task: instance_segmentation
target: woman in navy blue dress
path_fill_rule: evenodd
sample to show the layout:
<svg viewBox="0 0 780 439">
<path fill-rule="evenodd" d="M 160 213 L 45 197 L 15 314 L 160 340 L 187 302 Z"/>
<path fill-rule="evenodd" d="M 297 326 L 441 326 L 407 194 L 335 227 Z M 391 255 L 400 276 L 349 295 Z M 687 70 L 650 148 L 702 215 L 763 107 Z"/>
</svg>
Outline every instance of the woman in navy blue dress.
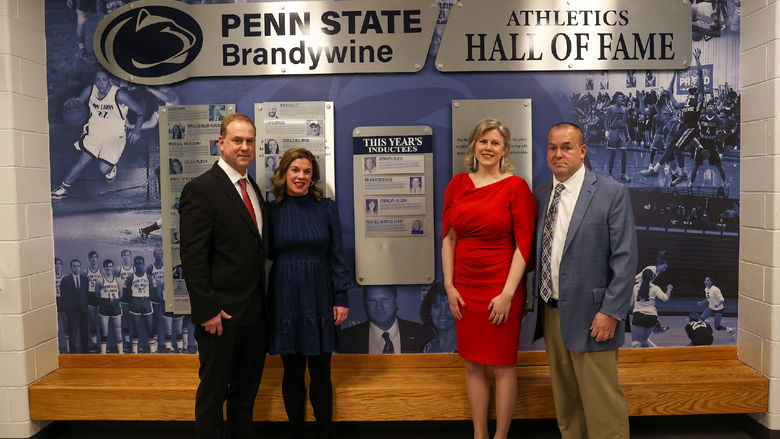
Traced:
<svg viewBox="0 0 780 439">
<path fill-rule="evenodd" d="M 282 391 L 293 438 L 304 438 L 304 412 L 306 393 L 304 377 L 307 363 L 310 377 L 309 394 L 321 438 L 331 437 L 332 401 L 332 386 L 330 376 L 331 355 L 335 348 L 336 327 L 346 319 L 348 314 L 347 293 L 355 284 L 342 256 L 342 242 L 338 212 L 334 201 L 323 197 L 323 191 L 316 185 L 319 179 L 319 169 L 315 155 L 303 148 L 292 148 L 284 154 L 272 179 L 275 201 L 269 204 L 271 258 L 274 262 L 270 277 L 270 299 L 272 315 L 270 354 L 281 354 L 284 367 Z"/>
</svg>

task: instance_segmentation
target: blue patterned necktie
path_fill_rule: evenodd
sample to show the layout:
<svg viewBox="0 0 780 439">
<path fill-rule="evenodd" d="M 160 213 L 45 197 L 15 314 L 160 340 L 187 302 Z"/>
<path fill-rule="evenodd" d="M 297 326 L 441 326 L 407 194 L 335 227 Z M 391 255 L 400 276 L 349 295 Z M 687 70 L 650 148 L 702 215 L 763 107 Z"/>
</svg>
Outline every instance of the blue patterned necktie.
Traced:
<svg viewBox="0 0 780 439">
<path fill-rule="evenodd" d="M 551 260 L 551 256 L 553 237 L 553 230 L 557 214 L 557 210 L 560 199 L 561 193 L 565 188 L 563 184 L 557 184 L 554 193 L 553 198 L 546 215 L 543 232 L 541 263 L 541 271 L 540 294 L 541 298 L 547 303 L 551 297 L 552 293 Z"/>
<path fill-rule="evenodd" d="M 393 354 L 394 352 L 394 347 L 388 332 L 383 332 L 382 335 L 383 340 L 384 339 L 385 343 L 382 354 Z"/>
</svg>

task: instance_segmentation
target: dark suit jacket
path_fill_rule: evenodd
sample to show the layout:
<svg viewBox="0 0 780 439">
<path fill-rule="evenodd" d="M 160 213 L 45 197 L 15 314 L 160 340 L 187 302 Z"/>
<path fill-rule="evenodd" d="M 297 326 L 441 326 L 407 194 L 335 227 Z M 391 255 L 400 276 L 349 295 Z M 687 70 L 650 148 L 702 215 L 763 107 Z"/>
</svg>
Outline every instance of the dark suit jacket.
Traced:
<svg viewBox="0 0 780 439">
<path fill-rule="evenodd" d="M 591 337 L 589 328 L 596 313 L 601 312 L 620 319 L 625 318 L 631 301 L 638 254 L 633 213 L 628 192 L 625 186 L 586 169 L 582 188 L 575 206 L 567 233 L 560 265 L 559 278 L 559 304 L 562 338 L 569 351 L 582 352 L 616 349 L 624 344 L 623 325 L 618 325 L 615 336 L 606 342 L 598 343 Z M 541 261 L 543 227 L 552 189 L 552 179 L 538 186 L 534 192 L 537 205 L 536 260 Z M 537 312 L 536 339 L 542 336 L 542 312 Z M 534 281 L 534 291 L 539 291 L 539 266 Z"/>
<path fill-rule="evenodd" d="M 426 345 L 434 336 L 432 329 L 424 325 L 398 318 L 399 334 L 401 341 L 401 353 L 421 353 Z M 342 353 L 369 353 L 369 328 L 370 322 L 366 321 L 341 332 L 337 352 Z"/>
<path fill-rule="evenodd" d="M 77 289 L 75 285 L 73 274 L 71 273 L 63 277 L 60 284 L 61 300 L 64 307 L 64 311 L 70 313 L 81 310 L 87 310 L 88 279 L 86 275 L 82 274 L 79 274 L 79 288 Z"/>
<path fill-rule="evenodd" d="M 211 169 L 187 183 L 182 190 L 179 209 L 180 217 L 180 251 L 184 276 L 190 298 L 193 323 L 197 326 L 214 317 L 222 310 L 233 317 L 229 320 L 223 319 L 223 326 L 236 326 L 254 323 L 267 310 L 265 284 L 265 262 L 268 249 L 267 240 L 262 238 L 241 198 L 225 172 L 216 163 Z M 249 179 L 261 204 L 263 237 L 268 237 L 267 219 L 260 190 L 254 181 Z"/>
</svg>

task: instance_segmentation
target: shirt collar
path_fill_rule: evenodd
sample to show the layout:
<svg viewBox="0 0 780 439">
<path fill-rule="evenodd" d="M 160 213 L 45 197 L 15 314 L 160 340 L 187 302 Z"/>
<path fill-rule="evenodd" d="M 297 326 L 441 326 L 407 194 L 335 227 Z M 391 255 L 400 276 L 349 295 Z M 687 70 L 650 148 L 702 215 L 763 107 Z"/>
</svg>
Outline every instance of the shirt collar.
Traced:
<svg viewBox="0 0 780 439">
<path fill-rule="evenodd" d="M 387 331 L 392 340 L 398 333 L 399 329 L 397 317 L 393 324 Z M 371 332 L 375 335 L 375 337 L 381 338 L 382 334 L 386 332 L 371 322 L 370 327 Z"/>
<path fill-rule="evenodd" d="M 226 173 L 232 184 L 235 185 L 237 181 L 248 176 L 245 174 L 243 175 L 241 174 L 233 168 L 225 161 L 220 157 L 218 164 L 222 170 Z"/>
<path fill-rule="evenodd" d="M 563 182 L 558 181 L 554 175 L 553 182 L 554 182 L 553 189 L 554 191 L 556 184 L 565 184 L 566 189 L 572 189 L 581 186 L 584 180 L 585 172 L 585 168 L 584 163 L 570 178 Z"/>
</svg>

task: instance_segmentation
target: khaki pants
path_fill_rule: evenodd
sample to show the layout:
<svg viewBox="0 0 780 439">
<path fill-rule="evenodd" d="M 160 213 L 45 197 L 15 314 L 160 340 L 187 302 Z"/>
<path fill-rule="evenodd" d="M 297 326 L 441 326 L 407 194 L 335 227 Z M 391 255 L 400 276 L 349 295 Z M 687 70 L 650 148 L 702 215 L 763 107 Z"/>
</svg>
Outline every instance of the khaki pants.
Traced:
<svg viewBox="0 0 780 439">
<path fill-rule="evenodd" d="M 619 380 L 617 366 L 618 350 L 612 350 L 589 352 L 570 352 L 564 344 L 560 330 L 560 315 L 558 309 L 544 305 L 544 333 L 547 355 L 550 365 L 555 409 L 558 425 L 563 439 L 621 439 L 629 437 L 629 429 L 626 402 Z"/>
</svg>

